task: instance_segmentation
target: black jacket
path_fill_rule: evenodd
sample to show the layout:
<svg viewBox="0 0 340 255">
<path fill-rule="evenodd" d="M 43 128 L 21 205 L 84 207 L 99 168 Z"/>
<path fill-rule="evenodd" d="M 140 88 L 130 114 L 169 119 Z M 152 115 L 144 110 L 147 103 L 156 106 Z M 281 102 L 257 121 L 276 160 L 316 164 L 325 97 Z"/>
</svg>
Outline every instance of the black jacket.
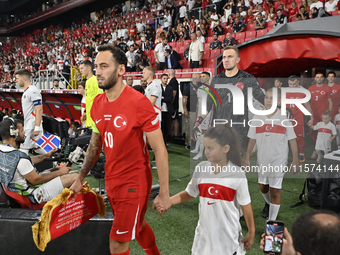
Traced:
<svg viewBox="0 0 340 255">
<path fill-rule="evenodd" d="M 170 57 L 171 67 L 173 69 L 182 69 L 182 67 L 176 57 L 177 56 L 172 55 L 174 54 L 169 54 L 171 55 L 169 56 Z M 165 63 L 166 69 L 170 68 L 168 66 L 168 57 L 166 57 L 165 58 Z"/>
<path fill-rule="evenodd" d="M 164 101 L 165 102 L 167 106 L 167 112 L 171 114 L 175 113 L 174 112 L 174 108 L 172 103 L 173 97 L 173 90 L 171 86 L 167 85 L 165 88 L 165 90 L 163 86 L 162 87 L 162 105 Z"/>
</svg>

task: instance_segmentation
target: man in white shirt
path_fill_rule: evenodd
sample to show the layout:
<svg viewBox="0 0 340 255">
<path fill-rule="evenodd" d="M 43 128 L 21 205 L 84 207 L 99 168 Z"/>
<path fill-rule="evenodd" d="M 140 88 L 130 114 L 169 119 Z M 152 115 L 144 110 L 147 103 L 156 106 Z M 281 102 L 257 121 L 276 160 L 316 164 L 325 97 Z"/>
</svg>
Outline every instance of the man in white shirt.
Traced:
<svg viewBox="0 0 340 255">
<path fill-rule="evenodd" d="M 129 72 L 134 72 L 135 70 L 135 60 L 134 47 L 132 44 L 129 49 L 130 50 L 126 52 L 127 61 L 127 66 L 126 71 Z"/>
<path fill-rule="evenodd" d="M 166 49 L 169 49 L 169 45 L 167 45 L 168 41 L 166 38 L 163 38 L 162 41 L 162 43 L 157 44 L 156 48 L 155 46 L 154 55 L 156 60 L 156 64 L 157 70 L 164 70 L 166 67 L 165 61 L 165 57 L 164 54 Z"/>
<path fill-rule="evenodd" d="M 189 18 L 191 18 L 192 12 L 193 7 L 195 3 L 195 0 L 188 0 L 187 3 L 187 10 L 189 13 Z"/>
<path fill-rule="evenodd" d="M 190 68 L 199 68 L 200 65 L 202 65 L 202 61 L 204 50 L 203 45 L 201 41 L 197 40 L 197 36 L 195 32 L 194 32 L 190 35 L 192 42 L 189 49 L 189 55 L 188 59 L 190 64 Z"/>
<path fill-rule="evenodd" d="M 142 21 L 138 21 L 140 22 L 136 23 L 136 27 L 139 34 L 140 33 L 144 31 L 146 26 L 145 23 L 142 22 Z"/>
<path fill-rule="evenodd" d="M 204 35 L 203 37 L 201 32 L 199 29 L 197 32 L 197 39 L 202 42 L 203 45 L 205 43 L 205 39 Z"/>
<path fill-rule="evenodd" d="M 167 11 L 165 11 L 164 19 L 164 23 L 163 30 L 166 30 L 170 25 L 171 27 L 172 22 L 172 18 L 169 12 Z"/>
<path fill-rule="evenodd" d="M 318 10 L 319 9 L 324 7 L 322 2 L 317 0 L 312 0 L 313 3 L 310 5 L 310 10 L 314 8 L 315 6 Z"/>
<path fill-rule="evenodd" d="M 179 17 L 182 24 L 186 15 L 187 9 L 187 8 L 183 2 L 181 2 L 181 7 L 179 9 Z"/>
</svg>

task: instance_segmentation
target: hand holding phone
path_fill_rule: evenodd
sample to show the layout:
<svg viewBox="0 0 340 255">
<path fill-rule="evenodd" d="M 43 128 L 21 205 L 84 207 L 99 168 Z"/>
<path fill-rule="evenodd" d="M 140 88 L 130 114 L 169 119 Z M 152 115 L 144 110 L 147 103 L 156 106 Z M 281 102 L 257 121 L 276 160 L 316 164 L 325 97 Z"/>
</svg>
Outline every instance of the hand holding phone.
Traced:
<svg viewBox="0 0 340 255">
<path fill-rule="evenodd" d="M 267 254 L 281 254 L 282 252 L 283 238 L 284 226 L 284 222 L 280 221 L 274 221 L 268 220 L 266 223 L 265 232 L 264 247 L 263 251 Z"/>
</svg>

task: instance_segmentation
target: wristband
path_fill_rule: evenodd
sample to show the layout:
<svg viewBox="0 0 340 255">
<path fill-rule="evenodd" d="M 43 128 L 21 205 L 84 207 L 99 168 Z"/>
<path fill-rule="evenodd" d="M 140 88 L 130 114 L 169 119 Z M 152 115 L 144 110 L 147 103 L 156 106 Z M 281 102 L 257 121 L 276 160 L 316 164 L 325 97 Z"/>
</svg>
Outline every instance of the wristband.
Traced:
<svg viewBox="0 0 340 255">
<path fill-rule="evenodd" d="M 41 127 L 39 126 L 35 126 L 34 131 L 35 132 L 36 131 L 40 131 L 38 132 L 42 131 Z"/>
</svg>

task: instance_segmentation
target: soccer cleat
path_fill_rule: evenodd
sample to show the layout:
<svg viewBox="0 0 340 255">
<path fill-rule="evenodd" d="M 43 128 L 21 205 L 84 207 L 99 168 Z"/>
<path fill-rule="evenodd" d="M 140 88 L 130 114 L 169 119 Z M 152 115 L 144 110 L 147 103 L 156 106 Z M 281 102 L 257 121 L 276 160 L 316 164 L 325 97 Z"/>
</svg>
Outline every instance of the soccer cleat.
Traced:
<svg viewBox="0 0 340 255">
<path fill-rule="evenodd" d="M 151 162 L 155 162 L 155 155 L 151 160 Z"/>
<path fill-rule="evenodd" d="M 318 156 L 316 161 L 317 163 L 321 163 L 322 159 L 322 156 Z"/>
<path fill-rule="evenodd" d="M 186 148 L 184 149 L 190 150 L 190 146 L 188 145 L 184 147 Z"/>
<path fill-rule="evenodd" d="M 196 153 L 197 155 L 198 151 L 199 150 L 195 149 L 190 151 L 192 153 Z"/>
<path fill-rule="evenodd" d="M 202 155 L 195 155 L 197 156 L 193 157 L 193 160 L 198 160 L 202 159 Z"/>
<path fill-rule="evenodd" d="M 305 158 L 304 155 L 299 155 L 299 161 L 300 163 L 304 163 L 305 162 Z"/>
<path fill-rule="evenodd" d="M 157 170 L 157 166 L 155 165 L 150 168 L 153 170 Z"/>
<path fill-rule="evenodd" d="M 269 204 L 267 203 L 265 203 L 265 205 L 261 213 L 261 216 L 266 219 L 269 217 Z"/>
<path fill-rule="evenodd" d="M 312 155 L 311 156 L 312 159 L 316 159 L 317 158 L 317 154 L 316 151 L 313 151 Z"/>
</svg>

